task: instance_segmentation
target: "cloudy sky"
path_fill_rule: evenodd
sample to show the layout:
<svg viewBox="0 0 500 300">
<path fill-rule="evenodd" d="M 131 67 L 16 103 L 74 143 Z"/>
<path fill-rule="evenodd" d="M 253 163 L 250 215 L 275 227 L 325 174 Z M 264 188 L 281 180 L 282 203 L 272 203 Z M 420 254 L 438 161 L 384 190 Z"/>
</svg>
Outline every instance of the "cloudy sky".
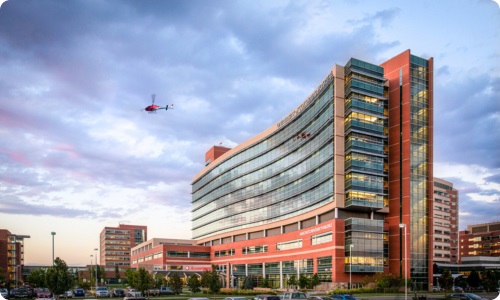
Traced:
<svg viewBox="0 0 500 300">
<path fill-rule="evenodd" d="M 435 58 L 435 176 L 452 181 L 460 193 L 460 229 L 469 224 L 500 220 L 500 35 L 500 7 L 492 0 L 367 1 L 266 0 L 248 1 L 180 1 L 0 0 L 0 223 L 0 228 L 32 236 L 25 243 L 25 264 L 50 264 L 52 257 L 51 231 L 55 231 L 55 254 L 74 266 L 88 264 L 94 248 L 99 247 L 98 233 L 106 226 L 116 226 L 120 223 L 148 225 L 149 237 L 191 238 L 190 185 L 192 178 L 203 168 L 205 152 L 213 145 L 235 146 L 274 124 L 303 101 L 324 78 L 335 64 L 343 65 L 352 57 L 379 64 L 407 49 L 417 56 Z M 157 104 L 174 104 L 176 109 L 150 114 L 142 110 L 150 103 L 154 92 Z"/>
</svg>

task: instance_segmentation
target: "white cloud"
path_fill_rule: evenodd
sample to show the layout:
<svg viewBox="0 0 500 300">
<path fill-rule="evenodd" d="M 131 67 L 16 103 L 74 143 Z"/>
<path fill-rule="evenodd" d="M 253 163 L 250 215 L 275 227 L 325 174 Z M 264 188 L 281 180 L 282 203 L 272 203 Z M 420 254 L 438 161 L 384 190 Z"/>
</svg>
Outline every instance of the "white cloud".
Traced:
<svg viewBox="0 0 500 300">
<path fill-rule="evenodd" d="M 500 170 L 488 168 L 482 166 L 476 165 L 468 165 L 457 163 L 446 163 L 434 162 L 434 176 L 440 178 L 458 178 L 464 182 L 467 182 L 475 184 L 478 187 L 483 190 L 496 190 L 500 192 L 500 184 L 492 182 L 487 182 L 484 178 L 500 173 Z"/>
</svg>

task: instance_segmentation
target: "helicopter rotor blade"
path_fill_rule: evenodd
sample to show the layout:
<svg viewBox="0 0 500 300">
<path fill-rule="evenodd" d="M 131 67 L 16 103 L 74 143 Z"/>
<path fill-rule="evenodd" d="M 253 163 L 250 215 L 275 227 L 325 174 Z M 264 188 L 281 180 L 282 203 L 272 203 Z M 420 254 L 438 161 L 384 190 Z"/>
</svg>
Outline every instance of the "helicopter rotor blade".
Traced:
<svg viewBox="0 0 500 300">
<path fill-rule="evenodd" d="M 151 98 L 152 96 L 152 104 L 154 104 L 155 98 L 155 94 L 152 94 Z"/>
</svg>

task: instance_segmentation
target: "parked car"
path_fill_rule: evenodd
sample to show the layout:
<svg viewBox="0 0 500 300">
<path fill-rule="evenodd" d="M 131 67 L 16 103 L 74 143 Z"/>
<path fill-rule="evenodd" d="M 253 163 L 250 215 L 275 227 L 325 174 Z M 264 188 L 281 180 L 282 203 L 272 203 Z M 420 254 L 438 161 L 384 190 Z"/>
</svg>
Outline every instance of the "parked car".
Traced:
<svg viewBox="0 0 500 300">
<path fill-rule="evenodd" d="M 123 289 L 122 289 L 117 288 L 113 289 L 112 293 L 112 297 L 125 297 L 126 295 L 125 290 Z"/>
<path fill-rule="evenodd" d="M 485 298 L 483 298 L 475 294 L 469 293 L 455 293 L 457 294 L 452 294 L 450 297 L 450 299 L 454 299 L 469 300 L 488 300 Z"/>
<path fill-rule="evenodd" d="M 30 298 L 31 296 L 31 292 L 29 288 L 22 287 L 17 289 L 15 294 L 14 297 L 17 298 Z"/>
<path fill-rule="evenodd" d="M 197 297 L 193 298 L 189 298 L 188 300 L 211 300 L 209 298 L 201 297 Z"/>
<path fill-rule="evenodd" d="M 333 294 L 329 297 L 332 299 L 349 300 L 358 300 L 357 298 L 352 295 L 348 294 Z"/>
<path fill-rule="evenodd" d="M 442 291 L 442 288 L 439 286 L 433 286 L 432 291 L 435 292 Z"/>
<path fill-rule="evenodd" d="M 281 300 L 280 296 L 276 295 L 264 294 L 260 294 L 262 295 L 256 295 L 254 299 L 255 300 Z"/>
<path fill-rule="evenodd" d="M 46 288 L 38 288 L 36 293 L 36 297 L 39 298 L 51 298 L 51 292 Z"/>
<path fill-rule="evenodd" d="M 329 300 L 333 299 L 331 297 L 321 296 L 311 296 L 307 298 L 309 299 L 307 300 Z"/>
<path fill-rule="evenodd" d="M 243 297 L 228 297 L 224 298 L 224 300 L 248 300 L 247 298 Z"/>
<path fill-rule="evenodd" d="M 141 297 L 141 292 L 135 289 L 132 289 L 128 290 L 126 294 L 127 294 L 127 297 Z"/>
<path fill-rule="evenodd" d="M 74 297 L 85 297 L 85 293 L 84 289 L 80 288 L 75 288 L 77 289 L 74 289 L 73 293 Z"/>
<path fill-rule="evenodd" d="M 161 286 L 159 290 L 161 296 L 162 295 L 171 295 L 175 294 L 173 290 L 169 287 L 163 286 Z"/>
<path fill-rule="evenodd" d="M 451 290 L 456 293 L 462 293 L 464 292 L 462 288 L 458 286 L 453 286 Z"/>
<path fill-rule="evenodd" d="M 70 290 L 66 291 L 64 294 L 60 294 L 59 297 L 60 298 L 72 298 L 73 296 L 73 292 Z"/>
<path fill-rule="evenodd" d="M 9 294 L 7 289 L 3 288 L 0 288 L 0 295 L 5 299 L 9 298 Z"/>
<path fill-rule="evenodd" d="M 110 297 L 110 294 L 108 288 L 104 286 L 98 286 L 95 292 L 96 297 Z"/>
<path fill-rule="evenodd" d="M 9 297 L 11 298 L 14 298 L 17 291 L 17 288 L 12 288 L 14 289 L 10 289 L 9 293 Z"/>
<path fill-rule="evenodd" d="M 308 297 L 306 293 L 302 292 L 286 292 L 281 294 L 278 296 L 282 299 L 308 299 Z"/>
</svg>

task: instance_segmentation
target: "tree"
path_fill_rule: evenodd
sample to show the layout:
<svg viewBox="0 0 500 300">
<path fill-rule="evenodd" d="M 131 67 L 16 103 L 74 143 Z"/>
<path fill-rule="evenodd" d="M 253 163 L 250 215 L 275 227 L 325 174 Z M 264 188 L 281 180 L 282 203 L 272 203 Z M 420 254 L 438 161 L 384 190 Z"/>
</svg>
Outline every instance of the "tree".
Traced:
<svg viewBox="0 0 500 300">
<path fill-rule="evenodd" d="M 253 278 L 249 276 L 245 276 L 244 278 L 243 285 L 243 289 L 253 289 L 254 287 L 254 285 Z"/>
<path fill-rule="evenodd" d="M 54 262 L 54 266 L 48 269 L 46 275 L 46 283 L 48 288 L 55 297 L 59 300 L 59 295 L 64 293 L 69 290 L 73 288 L 74 284 L 74 278 L 70 273 L 66 264 L 63 260 L 57 257 Z"/>
<path fill-rule="evenodd" d="M 219 292 L 222 286 L 217 269 L 217 265 L 212 265 L 212 270 L 210 271 L 207 270 L 203 272 L 202 276 L 201 281 L 202 286 L 209 289 L 209 291 L 215 294 Z"/>
<path fill-rule="evenodd" d="M 317 273 L 314 273 L 311 279 L 311 283 L 310 281 L 311 287 L 309 288 L 313 289 L 321 283 L 319 276 Z"/>
<path fill-rule="evenodd" d="M 119 268 L 116 264 L 115 269 L 115 277 L 118 283 L 119 281 L 120 283 L 120 273 Z"/>
<path fill-rule="evenodd" d="M 266 280 L 268 279 L 264 277 L 261 282 L 261 287 L 264 288 L 270 288 L 270 284 L 268 280 Z"/>
<path fill-rule="evenodd" d="M 6 276 L 5 270 L 1 267 L 0 268 L 0 283 L 1 283 L 5 282 Z"/>
<path fill-rule="evenodd" d="M 481 280 L 478 273 L 474 270 L 472 270 L 467 279 L 467 282 L 470 287 L 476 288 L 480 286 L 481 282 Z"/>
<path fill-rule="evenodd" d="M 298 282 L 300 289 L 305 289 L 310 284 L 309 281 L 309 277 L 304 274 L 300 274 Z"/>
<path fill-rule="evenodd" d="M 442 288 L 444 288 L 445 291 L 447 291 L 451 290 L 454 281 L 453 280 L 451 273 L 448 269 L 444 269 L 441 275 L 438 280 L 439 283 Z"/>
<path fill-rule="evenodd" d="M 175 273 L 170 277 L 169 282 L 169 284 L 172 290 L 175 294 L 179 294 L 182 292 L 183 284 L 183 283 L 180 277 L 177 273 Z"/>
<path fill-rule="evenodd" d="M 137 272 L 135 269 L 126 269 L 125 272 L 125 278 L 128 284 L 132 286 L 132 284 L 135 280 L 135 276 Z"/>
<path fill-rule="evenodd" d="M 147 270 L 143 268 L 139 268 L 133 277 L 133 283 L 131 283 L 131 286 L 141 292 L 143 296 L 145 291 L 151 288 L 154 284 L 154 280 L 152 276 Z"/>
<path fill-rule="evenodd" d="M 189 289 L 192 293 L 198 293 L 202 290 L 200 290 L 201 284 L 199 278 L 194 274 L 190 276 L 188 280 L 187 285 Z"/>
<path fill-rule="evenodd" d="M 168 281 L 166 279 L 162 274 L 156 273 L 154 277 L 155 283 L 155 287 L 157 288 L 161 288 L 159 287 L 164 286 L 168 285 Z"/>
<path fill-rule="evenodd" d="M 34 270 L 29 274 L 27 279 L 29 283 L 32 287 L 46 287 L 46 273 L 47 273 L 45 269 L 38 269 Z"/>
<path fill-rule="evenodd" d="M 107 280 L 105 271 L 104 267 L 100 266 L 98 268 L 98 282 L 103 282 L 105 285 Z"/>
<path fill-rule="evenodd" d="M 298 283 L 297 279 L 295 275 L 291 275 L 288 279 L 287 282 L 288 286 L 294 288 L 292 289 L 296 289 L 296 288 L 298 284 Z"/>
<path fill-rule="evenodd" d="M 491 292 L 496 291 L 498 280 L 496 275 L 494 271 L 492 270 L 488 270 L 486 271 L 481 273 L 482 284 L 486 291 Z"/>
</svg>

